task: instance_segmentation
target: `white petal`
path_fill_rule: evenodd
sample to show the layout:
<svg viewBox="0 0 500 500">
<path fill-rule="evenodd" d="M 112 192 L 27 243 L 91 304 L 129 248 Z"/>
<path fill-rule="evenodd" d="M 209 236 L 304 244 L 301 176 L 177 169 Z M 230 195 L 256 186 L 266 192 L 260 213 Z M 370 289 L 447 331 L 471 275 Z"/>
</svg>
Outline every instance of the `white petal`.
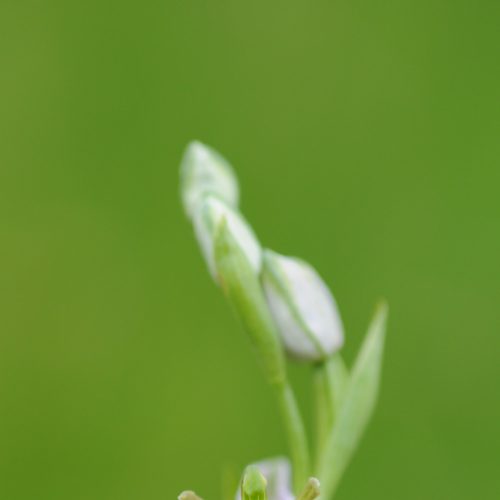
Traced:
<svg viewBox="0 0 500 500">
<path fill-rule="evenodd" d="M 296 358 L 304 360 L 317 360 L 329 355 L 339 349 L 343 343 L 343 328 L 336 303 L 328 288 L 315 270 L 308 264 L 296 258 L 282 256 L 266 250 L 265 266 L 263 277 L 263 284 L 270 310 L 278 328 L 287 351 Z"/>
<path fill-rule="evenodd" d="M 199 142 L 193 141 L 187 148 L 181 164 L 181 194 L 185 210 L 189 217 L 192 217 L 198 203 L 204 195 L 212 193 L 222 199 L 230 206 L 237 208 L 239 200 L 239 189 L 237 180 L 232 168 L 228 162 L 221 155 L 211 148 Z"/>
<path fill-rule="evenodd" d="M 195 233 L 208 266 L 210 272 L 217 282 L 217 278 L 216 267 L 214 257 L 214 241 L 215 231 L 222 219 L 225 218 L 229 229 L 236 241 L 240 246 L 257 274 L 260 273 L 262 261 L 262 252 L 261 247 L 251 227 L 246 221 L 241 214 L 230 207 L 223 201 L 214 196 L 206 196 L 198 205 L 195 210 L 193 220 Z"/>
</svg>

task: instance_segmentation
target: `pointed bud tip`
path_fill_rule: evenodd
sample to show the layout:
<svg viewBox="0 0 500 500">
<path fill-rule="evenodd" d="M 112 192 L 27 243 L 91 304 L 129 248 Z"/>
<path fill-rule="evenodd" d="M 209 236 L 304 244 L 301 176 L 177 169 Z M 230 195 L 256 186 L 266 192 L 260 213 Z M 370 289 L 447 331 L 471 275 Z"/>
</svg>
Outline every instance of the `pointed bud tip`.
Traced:
<svg viewBox="0 0 500 500">
<path fill-rule="evenodd" d="M 373 316 L 373 323 L 379 325 L 382 331 L 382 336 L 385 336 L 386 330 L 386 325 L 389 313 L 389 305 L 385 298 L 381 298 L 377 302 Z"/>
<path fill-rule="evenodd" d="M 320 481 L 314 477 L 310 477 L 307 482 L 303 490 L 299 496 L 298 496 L 297 500 L 314 500 L 320 496 Z"/>
<path fill-rule="evenodd" d="M 201 500 L 201 498 L 194 492 L 190 490 L 185 490 L 187 491 L 183 491 L 178 497 L 178 500 Z"/>
<path fill-rule="evenodd" d="M 319 492 L 320 488 L 320 480 L 314 477 L 310 477 L 308 481 L 308 483 L 312 489 Z"/>
<path fill-rule="evenodd" d="M 180 170 L 181 180 L 181 195 L 185 211 L 189 218 L 193 217 L 196 207 L 206 194 L 215 194 L 225 201 L 228 205 L 237 208 L 239 200 L 239 188 L 236 176 L 229 162 L 215 150 L 199 141 L 192 141 L 187 145 L 182 158 Z"/>
<path fill-rule="evenodd" d="M 387 317 L 389 313 L 389 304 L 387 300 L 383 297 L 381 297 L 378 301 L 376 305 L 376 310 L 377 314 L 381 314 L 385 317 Z"/>
<path fill-rule="evenodd" d="M 203 160 L 208 158 L 212 150 L 209 146 L 198 140 L 191 140 L 187 145 L 184 150 L 184 159 L 191 157 L 192 159 Z"/>
<path fill-rule="evenodd" d="M 198 140 L 194 140 L 189 142 L 184 151 L 184 160 L 188 159 L 192 161 L 201 162 L 206 161 L 210 159 L 210 155 L 213 150 L 209 146 Z M 183 161 L 183 165 L 187 165 L 187 163 Z"/>
</svg>

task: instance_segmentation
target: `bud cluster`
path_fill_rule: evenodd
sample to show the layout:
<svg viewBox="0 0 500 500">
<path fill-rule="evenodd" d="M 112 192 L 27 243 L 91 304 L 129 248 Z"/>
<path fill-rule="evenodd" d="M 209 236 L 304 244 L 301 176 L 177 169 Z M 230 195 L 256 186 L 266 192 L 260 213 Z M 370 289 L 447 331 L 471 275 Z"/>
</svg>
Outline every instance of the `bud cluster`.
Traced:
<svg viewBox="0 0 500 500">
<path fill-rule="evenodd" d="M 328 499 L 335 493 L 338 483 L 358 444 L 375 406 L 379 386 L 387 310 L 385 303 L 379 305 L 352 369 L 348 371 L 339 353 L 344 343 L 344 329 L 336 302 L 329 288 L 312 266 L 299 258 L 282 255 L 262 246 L 254 231 L 240 211 L 240 193 L 237 178 L 229 162 L 213 149 L 199 142 L 192 142 L 186 150 L 181 165 L 181 196 L 185 212 L 193 224 L 194 232 L 210 274 L 223 291 L 253 342 L 269 383 L 275 389 L 290 447 L 291 463 L 285 457 L 262 461 L 247 467 L 242 477 L 235 500 L 314 500 L 320 496 Z M 310 461 L 306 433 L 295 397 L 286 373 L 285 353 L 290 360 L 309 363 L 313 368 L 316 405 L 316 460 L 313 468 Z M 200 500 L 192 491 L 185 491 L 179 498 L 183 500 Z"/>
<path fill-rule="evenodd" d="M 261 281 L 269 309 L 275 323 L 284 347 L 293 360 L 318 361 L 326 358 L 338 350 L 343 345 L 343 327 L 335 300 L 327 286 L 311 265 L 297 258 L 283 256 L 273 251 L 262 248 L 252 228 L 238 209 L 239 197 L 238 183 L 233 170 L 228 162 L 212 149 L 198 142 L 194 142 L 186 150 L 181 168 L 182 179 L 181 192 L 185 211 L 192 220 L 197 239 L 211 275 L 219 283 L 215 253 L 215 237 L 219 226 L 225 221 L 229 232 Z"/>
</svg>

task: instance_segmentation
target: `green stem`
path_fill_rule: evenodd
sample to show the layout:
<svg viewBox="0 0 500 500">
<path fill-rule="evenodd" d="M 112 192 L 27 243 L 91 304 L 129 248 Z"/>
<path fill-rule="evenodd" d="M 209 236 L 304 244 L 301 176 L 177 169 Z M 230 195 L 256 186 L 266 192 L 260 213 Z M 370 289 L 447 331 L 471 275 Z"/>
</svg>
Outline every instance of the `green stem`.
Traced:
<svg viewBox="0 0 500 500">
<path fill-rule="evenodd" d="M 341 405 L 348 377 L 348 373 L 344 363 L 340 355 L 336 354 L 315 366 L 314 380 L 314 384 L 316 404 L 316 445 L 315 464 L 317 469 L 321 462 L 324 453 L 324 449 L 327 438 L 330 434 L 334 425 L 336 416 Z"/>
<path fill-rule="evenodd" d="M 326 380 L 331 398 L 331 403 L 333 407 L 333 413 L 334 419 L 341 406 L 348 380 L 349 374 L 342 357 L 337 353 L 325 361 Z"/>
<path fill-rule="evenodd" d="M 291 458 L 293 469 L 293 484 L 295 493 L 298 494 L 305 484 L 310 472 L 310 460 L 306 434 L 305 429 L 294 393 L 289 383 L 286 381 L 275 386 L 280 408 L 284 422 L 289 445 Z"/>
<path fill-rule="evenodd" d="M 323 454 L 324 444 L 333 420 L 333 409 L 330 403 L 329 391 L 327 390 L 327 386 L 325 373 L 326 371 L 323 363 L 314 367 L 313 379 L 315 399 L 315 415 L 316 419 L 315 432 L 315 467 L 317 468 Z"/>
</svg>

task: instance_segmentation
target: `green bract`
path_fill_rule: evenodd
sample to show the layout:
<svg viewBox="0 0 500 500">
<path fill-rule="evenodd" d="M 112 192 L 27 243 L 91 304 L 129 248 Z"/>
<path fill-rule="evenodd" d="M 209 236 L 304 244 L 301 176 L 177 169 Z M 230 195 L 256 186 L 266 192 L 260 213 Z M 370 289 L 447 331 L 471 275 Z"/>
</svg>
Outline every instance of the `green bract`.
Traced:
<svg viewBox="0 0 500 500">
<path fill-rule="evenodd" d="M 271 317 L 267 308 L 263 293 L 254 269 L 242 248 L 237 241 L 235 235 L 226 219 L 221 219 L 215 237 L 215 253 L 216 271 L 221 286 L 224 292 L 254 344 L 268 377 L 269 382 L 273 384 L 281 384 L 285 379 L 285 366 L 282 348 Z"/>
<path fill-rule="evenodd" d="M 222 220 L 225 219 L 230 232 L 236 243 L 244 254 L 253 270 L 256 275 L 260 272 L 262 259 L 262 253 L 260 245 L 251 227 L 246 221 L 240 213 L 234 210 L 222 200 L 213 195 L 207 194 L 198 204 L 194 214 L 193 220 L 195 233 L 204 256 L 210 272 L 215 280 L 218 281 L 216 266 L 214 258 L 214 245 L 215 231 Z"/>
</svg>

